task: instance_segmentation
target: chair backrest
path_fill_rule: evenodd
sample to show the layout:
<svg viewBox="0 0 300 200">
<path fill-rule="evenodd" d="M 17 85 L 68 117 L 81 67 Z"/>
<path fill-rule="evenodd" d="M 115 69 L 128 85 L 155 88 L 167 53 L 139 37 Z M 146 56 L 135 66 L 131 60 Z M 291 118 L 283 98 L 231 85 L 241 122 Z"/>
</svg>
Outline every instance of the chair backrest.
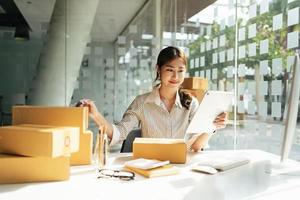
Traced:
<svg viewBox="0 0 300 200">
<path fill-rule="evenodd" d="M 134 130 L 133 130 L 129 133 L 124 141 L 123 140 L 122 146 L 120 152 L 123 153 L 128 152 L 132 152 L 132 146 L 133 142 L 136 137 L 140 137 L 142 136 L 141 131 L 141 129 L 136 129 Z"/>
</svg>

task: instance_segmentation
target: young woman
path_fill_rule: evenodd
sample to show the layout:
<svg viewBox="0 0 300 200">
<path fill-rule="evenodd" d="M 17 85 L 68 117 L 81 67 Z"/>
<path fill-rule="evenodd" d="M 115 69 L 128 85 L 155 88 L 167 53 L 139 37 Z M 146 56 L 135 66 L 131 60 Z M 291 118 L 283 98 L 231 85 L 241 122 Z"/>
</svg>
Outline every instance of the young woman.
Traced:
<svg viewBox="0 0 300 200">
<path fill-rule="evenodd" d="M 140 126 L 142 130 L 142 137 L 169 138 L 184 138 L 186 130 L 190 121 L 194 115 L 199 104 L 196 98 L 192 97 L 187 94 L 180 91 L 181 84 L 183 83 L 187 67 L 187 61 L 183 52 L 177 48 L 171 46 L 162 50 L 159 54 L 156 67 L 157 73 L 156 80 L 161 81 L 151 92 L 137 96 L 128 108 L 120 122 L 116 124 L 109 123 L 98 111 L 93 101 L 86 99 L 82 100 L 81 102 L 83 106 L 88 106 L 89 108 L 90 117 L 95 121 L 98 126 L 105 126 L 107 129 L 107 134 L 111 141 L 111 145 L 126 139 L 127 134 L 134 128 Z M 195 151 L 197 151 L 202 148 L 208 141 L 212 133 L 200 133 L 190 139 L 188 143 L 189 148 Z M 226 119 L 226 113 L 222 113 L 215 119 L 214 124 L 216 125 L 217 129 L 225 127 Z"/>
</svg>

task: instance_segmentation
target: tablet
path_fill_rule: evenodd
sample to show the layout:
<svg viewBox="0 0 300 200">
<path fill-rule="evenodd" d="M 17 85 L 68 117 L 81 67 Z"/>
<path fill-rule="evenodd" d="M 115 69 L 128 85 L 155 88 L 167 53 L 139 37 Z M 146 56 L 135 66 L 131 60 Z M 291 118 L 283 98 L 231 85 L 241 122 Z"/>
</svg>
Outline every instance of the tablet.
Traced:
<svg viewBox="0 0 300 200">
<path fill-rule="evenodd" d="M 210 133 L 215 132 L 216 128 L 213 122 L 216 117 L 223 112 L 229 112 L 233 103 L 234 96 L 233 92 L 217 91 L 207 91 L 204 96 L 202 101 L 197 109 L 197 110 L 188 127 L 186 132 L 187 134 L 196 133 Z"/>
</svg>

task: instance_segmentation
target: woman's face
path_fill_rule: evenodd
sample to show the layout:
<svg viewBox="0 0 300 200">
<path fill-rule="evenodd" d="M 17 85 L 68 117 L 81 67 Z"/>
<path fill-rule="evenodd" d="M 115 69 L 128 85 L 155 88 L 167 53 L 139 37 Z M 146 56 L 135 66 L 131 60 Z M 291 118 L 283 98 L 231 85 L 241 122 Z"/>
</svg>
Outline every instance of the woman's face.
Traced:
<svg viewBox="0 0 300 200">
<path fill-rule="evenodd" d="M 167 63 L 161 67 L 160 74 L 161 82 L 162 86 L 166 87 L 170 87 L 175 88 L 173 87 L 179 88 L 182 83 L 184 80 L 186 69 L 185 63 L 183 59 L 181 58 L 177 58 Z"/>
</svg>

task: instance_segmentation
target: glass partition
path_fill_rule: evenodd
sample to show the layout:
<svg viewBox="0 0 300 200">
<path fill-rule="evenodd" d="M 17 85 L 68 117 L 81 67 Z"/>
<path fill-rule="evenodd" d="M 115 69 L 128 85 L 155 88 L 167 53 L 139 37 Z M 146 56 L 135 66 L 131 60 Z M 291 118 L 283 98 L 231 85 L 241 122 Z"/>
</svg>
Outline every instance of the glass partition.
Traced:
<svg viewBox="0 0 300 200">
<path fill-rule="evenodd" d="M 40 2 L 2 0 L 0 5 L 0 97 L 1 125 L 11 124 L 11 106 L 19 104 L 67 106 L 72 105 L 82 98 L 89 98 L 94 100 L 101 113 L 111 122 L 119 121 L 127 107 L 137 95 L 150 91 L 154 83 L 156 58 L 160 49 L 171 44 L 183 49 L 188 57 L 188 75 L 208 79 L 208 89 L 212 90 L 231 91 L 235 93 L 236 104 L 229 113 L 229 125 L 212 137 L 209 144 L 211 149 L 259 149 L 280 155 L 287 111 L 287 103 L 293 78 L 292 68 L 295 58 L 295 53 L 299 48 L 299 0 L 210 0 L 206 1 L 162 0 L 139 1 L 135 3 L 126 1 L 112 2 L 104 2 L 100 5 L 97 0 L 89 0 L 83 5 L 79 0 L 67 1 L 68 0 Z M 298 121 L 291 151 L 290 158 L 299 160 L 300 142 L 300 114 L 298 110 Z M 91 121 L 91 128 L 96 132 L 97 127 Z M 32 7 L 37 12 L 32 12 Z M 120 18 L 120 12 L 124 12 Z"/>
<path fill-rule="evenodd" d="M 293 77 L 292 66 L 294 62 L 295 50 L 299 48 L 299 1 L 263 0 L 259 1 L 239 0 L 241 1 L 219 0 L 209 6 L 187 20 L 199 29 L 187 33 L 192 35 L 192 41 L 188 44 L 190 55 L 190 75 L 204 77 L 209 79 L 210 89 L 215 90 L 236 91 L 236 108 L 229 114 L 230 122 L 234 117 L 234 111 L 236 111 L 236 128 L 235 132 L 230 125 L 225 130 L 213 137 L 210 143 L 211 149 L 225 149 L 229 148 L 244 149 L 259 149 L 280 155 L 283 138 L 287 102 Z M 299 123 L 298 123 L 290 156 L 291 158 L 299 160 Z"/>
</svg>

